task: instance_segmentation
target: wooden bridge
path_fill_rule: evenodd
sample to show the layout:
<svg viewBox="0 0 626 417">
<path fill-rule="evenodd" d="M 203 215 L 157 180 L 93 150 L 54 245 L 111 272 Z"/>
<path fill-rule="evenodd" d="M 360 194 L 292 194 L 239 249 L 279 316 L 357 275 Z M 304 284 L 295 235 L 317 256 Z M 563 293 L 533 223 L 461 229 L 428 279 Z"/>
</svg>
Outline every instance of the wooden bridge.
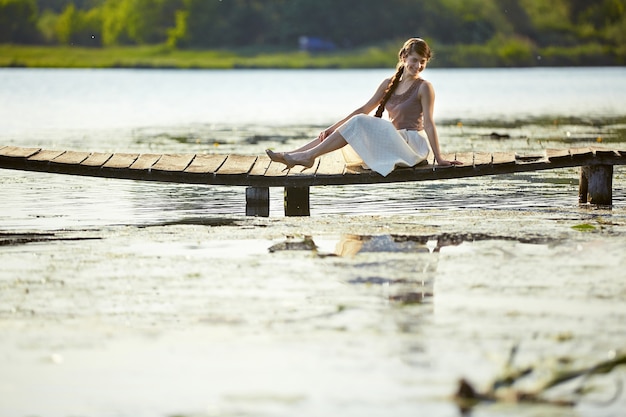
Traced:
<svg viewBox="0 0 626 417">
<path fill-rule="evenodd" d="M 398 168 L 386 177 L 359 167 L 346 166 L 338 151 L 318 159 L 313 167 L 303 170 L 299 166 L 285 172 L 283 164 L 274 163 L 266 156 L 210 154 L 153 154 L 85 152 L 4 146 L 0 145 L 0 168 L 121 179 L 212 185 L 246 186 L 246 215 L 269 216 L 269 188 L 274 187 L 285 187 L 285 215 L 309 215 L 309 187 L 315 186 L 385 183 L 434 180 L 493 175 L 581 166 L 578 202 L 601 205 L 611 205 L 613 166 L 626 164 L 626 150 L 599 148 L 581 148 L 546 150 L 540 154 L 523 156 L 512 153 L 486 153 L 474 152 L 443 155 L 448 159 L 455 159 L 464 163 L 460 166 L 441 167 L 432 163 L 424 163 L 412 168 Z"/>
</svg>

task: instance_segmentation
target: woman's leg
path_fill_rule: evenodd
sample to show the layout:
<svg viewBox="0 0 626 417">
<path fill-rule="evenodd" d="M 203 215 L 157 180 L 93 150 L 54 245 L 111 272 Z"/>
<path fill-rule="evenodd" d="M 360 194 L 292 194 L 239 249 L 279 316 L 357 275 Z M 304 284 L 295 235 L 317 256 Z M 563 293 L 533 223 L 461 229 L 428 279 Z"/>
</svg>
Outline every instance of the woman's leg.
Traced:
<svg viewBox="0 0 626 417">
<path fill-rule="evenodd" d="M 347 143 L 341 134 L 337 132 L 334 132 L 324 140 L 315 139 L 295 150 L 287 152 L 274 152 L 269 149 L 265 151 L 272 161 L 282 163 L 290 167 L 295 165 L 312 166 L 316 158 L 322 155 L 344 147 Z"/>
<path fill-rule="evenodd" d="M 293 153 L 305 151 L 313 148 L 321 143 L 319 139 L 320 138 L 316 138 L 307 143 L 299 148 L 295 149 L 296 150 L 289 151 L 289 153 Z"/>
<path fill-rule="evenodd" d="M 320 156 L 342 148 L 348 144 L 344 138 L 339 132 L 335 131 L 323 141 L 312 147 L 307 147 L 306 145 L 300 149 L 290 152 L 285 153 L 283 156 L 287 166 L 300 165 L 308 167 L 312 166 L 316 158 Z"/>
<path fill-rule="evenodd" d="M 266 149 L 266 153 L 272 161 L 282 163 L 286 165 L 289 165 L 285 158 L 285 153 L 294 153 L 306 151 L 315 147 L 321 143 L 319 139 L 320 138 L 316 138 L 307 143 L 299 148 L 288 152 L 275 152 L 269 149 Z"/>
</svg>

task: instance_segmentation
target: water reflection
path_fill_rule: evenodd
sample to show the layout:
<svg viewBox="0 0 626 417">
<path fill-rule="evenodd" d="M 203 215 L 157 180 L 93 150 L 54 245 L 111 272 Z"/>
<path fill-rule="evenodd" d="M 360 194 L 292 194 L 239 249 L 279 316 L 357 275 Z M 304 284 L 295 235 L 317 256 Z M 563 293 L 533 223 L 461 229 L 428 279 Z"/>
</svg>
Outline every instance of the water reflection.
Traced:
<svg viewBox="0 0 626 417">
<path fill-rule="evenodd" d="M 357 265 L 356 271 L 378 271 L 378 274 L 361 274 L 346 281 L 351 284 L 356 285 L 379 286 L 383 288 L 387 298 L 391 302 L 404 305 L 431 303 L 434 292 L 434 283 L 438 261 L 438 254 L 442 247 L 450 245 L 457 245 L 463 242 L 447 238 L 441 239 L 435 236 L 378 235 L 374 236 L 352 235 L 344 235 L 337 244 L 335 253 L 339 256 L 357 259 L 362 257 L 364 261 L 361 265 Z M 376 258 L 375 254 L 401 254 L 411 256 L 410 262 L 411 270 L 405 271 L 398 267 L 399 263 L 393 256 L 388 259 L 377 260 L 379 268 L 372 267 L 372 258 Z"/>
<path fill-rule="evenodd" d="M 271 254 L 286 251 L 301 251 L 310 253 L 319 258 L 335 257 L 339 259 L 331 272 L 341 281 L 369 291 L 378 290 L 381 297 L 387 301 L 400 306 L 420 304 L 430 304 L 434 295 L 434 285 L 437 273 L 440 253 L 444 248 L 463 245 L 479 241 L 514 241 L 522 243 L 543 245 L 553 243 L 556 239 L 543 236 L 528 236 L 522 237 L 477 233 L 443 233 L 432 235 L 398 235 L 394 234 L 370 235 L 347 234 L 341 236 L 335 245 L 333 252 L 325 252 L 312 235 L 299 238 L 289 237 L 283 241 L 272 245 L 268 250 Z"/>
<path fill-rule="evenodd" d="M 337 255 L 342 256 L 353 256 L 358 253 L 377 252 L 429 253 L 430 250 L 423 238 L 418 238 L 416 241 L 407 236 L 394 236 L 390 235 L 372 236 L 350 235 L 344 235 L 337 245 Z"/>
</svg>

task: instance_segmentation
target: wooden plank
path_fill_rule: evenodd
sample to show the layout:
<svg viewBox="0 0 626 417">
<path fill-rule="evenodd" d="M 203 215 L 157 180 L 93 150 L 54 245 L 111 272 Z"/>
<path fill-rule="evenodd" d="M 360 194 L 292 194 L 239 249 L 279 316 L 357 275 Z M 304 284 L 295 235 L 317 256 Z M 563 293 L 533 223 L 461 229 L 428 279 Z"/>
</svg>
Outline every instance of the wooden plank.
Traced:
<svg viewBox="0 0 626 417">
<path fill-rule="evenodd" d="M 516 157 L 516 163 L 519 164 L 530 164 L 539 162 L 543 161 L 543 162 L 547 161 L 547 159 L 545 153 L 543 154 L 516 154 L 515 159 Z"/>
<path fill-rule="evenodd" d="M 325 155 L 320 158 L 319 165 L 315 173 L 316 177 L 330 175 L 343 175 L 346 171 L 346 164 L 342 154 L 340 150 L 339 151 L 335 151 Z"/>
<path fill-rule="evenodd" d="M 256 156 L 234 155 L 229 155 L 224 163 L 218 170 L 216 173 L 218 175 L 247 175 L 250 171 L 256 161 L 257 157 Z"/>
<path fill-rule="evenodd" d="M 457 160 L 463 163 L 463 166 L 473 166 L 474 164 L 474 152 L 462 152 L 460 153 L 456 153 L 456 160 Z"/>
<path fill-rule="evenodd" d="M 491 153 L 479 152 L 475 152 L 474 155 L 474 166 L 487 165 L 492 165 L 493 159 L 492 155 Z"/>
<path fill-rule="evenodd" d="M 288 172 L 285 165 L 281 163 L 272 161 L 271 162 L 266 171 L 264 174 L 264 177 L 286 177 Z"/>
<path fill-rule="evenodd" d="M 193 159 L 194 159 L 195 155 L 191 154 L 164 154 L 157 163 L 152 166 L 152 170 L 158 171 L 177 172 L 183 172 L 189 166 Z"/>
<path fill-rule="evenodd" d="M 139 156 L 138 154 L 114 153 L 108 161 L 101 167 L 109 169 L 125 169 L 130 167 L 135 161 Z"/>
<path fill-rule="evenodd" d="M 459 167 L 467 168 L 468 166 L 472 167 L 474 163 L 474 152 L 461 152 L 452 154 L 442 153 L 441 156 L 442 159 L 450 161 L 459 161 L 463 164 Z M 454 165 L 447 165 L 443 166 L 438 164 L 434 155 L 432 155 L 432 164 L 429 164 L 422 168 L 420 168 L 420 171 L 427 170 L 434 171 L 432 172 L 451 169 L 455 167 Z"/>
<path fill-rule="evenodd" d="M 28 158 L 29 161 L 45 162 L 49 162 L 64 153 L 66 151 L 50 150 L 41 150 L 41 151 L 35 154 Z"/>
<path fill-rule="evenodd" d="M 457 153 L 442 153 L 441 156 L 443 159 L 448 160 L 457 160 Z M 433 154 L 432 157 L 432 162 L 436 164 L 436 160 Z M 429 156 L 431 156 L 430 153 Z"/>
<path fill-rule="evenodd" d="M 185 172 L 192 173 L 203 174 L 207 174 L 216 172 L 226 159 L 228 155 L 202 154 L 196 154 L 195 157 L 185 170 Z"/>
<path fill-rule="evenodd" d="M 321 158 L 316 158 L 312 166 L 308 168 L 303 166 L 299 165 L 294 166 L 293 168 L 289 170 L 288 175 L 290 177 L 311 177 L 315 175 L 318 168 L 321 162 Z"/>
<path fill-rule="evenodd" d="M 515 154 L 511 152 L 495 152 L 492 154 L 493 158 L 493 164 L 501 166 L 502 165 L 515 164 Z"/>
<path fill-rule="evenodd" d="M 156 162 L 158 162 L 162 155 L 158 154 L 141 154 L 137 159 L 130 167 L 130 169 L 137 170 L 150 170 Z"/>
<path fill-rule="evenodd" d="M 307 167 L 300 166 L 293 168 L 295 169 L 290 170 L 289 175 L 292 176 L 311 176 L 315 175 L 318 169 L 321 162 L 321 158 L 316 158 L 316 159 L 311 167 L 307 168 Z"/>
<path fill-rule="evenodd" d="M 619 152 L 616 151 L 611 149 L 595 147 L 591 149 L 594 151 L 595 155 L 599 157 L 612 157 L 619 156 Z"/>
<path fill-rule="evenodd" d="M 348 176 L 351 175 L 367 175 L 372 173 L 373 171 L 369 169 L 364 168 L 362 165 L 346 165 L 345 168 L 344 175 Z"/>
<path fill-rule="evenodd" d="M 594 153 L 592 149 L 588 147 L 583 147 L 579 148 L 572 148 L 570 149 L 570 153 L 572 158 L 589 157 L 594 155 Z"/>
<path fill-rule="evenodd" d="M 39 152 L 42 148 L 34 148 L 32 147 L 28 148 L 24 148 L 13 146 L 4 146 L 0 152 L 0 156 L 26 158 L 30 157 Z"/>
<path fill-rule="evenodd" d="M 54 163 L 70 165 L 78 165 L 85 160 L 90 156 L 90 152 L 84 152 L 67 151 L 51 161 Z"/>
<path fill-rule="evenodd" d="M 567 159 L 571 159 L 570 149 L 546 149 L 546 156 L 548 160 L 553 161 Z"/>
<path fill-rule="evenodd" d="M 270 158 L 265 155 L 260 155 L 257 159 L 254 165 L 248 174 L 251 176 L 264 176 L 271 162 Z"/>
<path fill-rule="evenodd" d="M 88 167 L 100 167 L 106 163 L 113 155 L 112 153 L 101 153 L 97 152 L 91 154 L 88 158 L 82 161 L 80 165 Z"/>
<path fill-rule="evenodd" d="M 413 170 L 418 171 L 423 171 L 428 170 L 432 171 L 434 167 L 434 165 L 432 164 L 427 160 L 420 163 L 413 167 Z M 454 156 L 450 159 L 454 160 Z"/>
</svg>

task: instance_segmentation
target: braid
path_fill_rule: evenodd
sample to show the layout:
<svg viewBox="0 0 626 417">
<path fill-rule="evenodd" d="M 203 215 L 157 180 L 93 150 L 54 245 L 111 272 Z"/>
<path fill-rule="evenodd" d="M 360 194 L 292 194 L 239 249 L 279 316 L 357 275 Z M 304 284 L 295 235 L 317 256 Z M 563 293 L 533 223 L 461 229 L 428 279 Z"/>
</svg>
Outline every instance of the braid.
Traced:
<svg viewBox="0 0 626 417">
<path fill-rule="evenodd" d="M 378 108 L 375 114 L 375 117 L 381 118 L 383 113 L 385 109 L 385 105 L 397 87 L 399 83 L 401 77 L 404 71 L 404 66 L 400 65 L 394 75 L 391 79 L 386 90 L 381 100 Z"/>
</svg>

